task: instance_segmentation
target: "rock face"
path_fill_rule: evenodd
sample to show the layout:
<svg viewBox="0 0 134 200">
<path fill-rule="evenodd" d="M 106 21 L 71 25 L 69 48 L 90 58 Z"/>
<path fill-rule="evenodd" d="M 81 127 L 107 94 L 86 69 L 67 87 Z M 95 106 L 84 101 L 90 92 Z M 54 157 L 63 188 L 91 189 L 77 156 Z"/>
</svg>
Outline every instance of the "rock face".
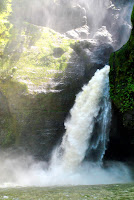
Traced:
<svg viewBox="0 0 134 200">
<path fill-rule="evenodd" d="M 130 129 L 134 129 L 134 95 L 134 70 L 133 66 L 134 62 L 133 60 L 134 56 L 133 54 L 134 42 L 133 34 L 134 36 L 134 29 L 133 27 L 129 41 L 118 51 L 112 54 L 110 58 L 111 71 L 110 74 L 111 97 L 113 101 L 116 106 L 120 111 L 122 113 L 123 119 L 123 124 Z M 134 11 L 133 9 L 132 16 L 132 22 L 134 26 L 134 19 L 133 21 L 134 15 Z"/>
<path fill-rule="evenodd" d="M 76 42 L 72 40 L 65 38 L 59 34 L 47 28 L 43 28 L 28 24 L 27 23 L 22 31 L 23 35 L 19 34 L 20 42 L 19 42 L 17 32 L 14 39 L 7 44 L 4 56 L 5 61 L 3 65 L 6 66 L 6 72 L 2 70 L 0 82 L 1 94 L 1 105 L 5 106 L 0 107 L 1 119 L 1 131 L 0 135 L 1 146 L 4 147 L 8 146 L 22 147 L 36 156 L 39 156 L 48 159 L 52 150 L 52 149 L 64 132 L 64 121 L 68 114 L 70 109 L 72 106 L 76 95 L 80 90 L 83 84 L 87 82 L 93 75 L 97 68 L 102 68 L 108 60 L 109 56 L 113 49 L 110 44 L 104 44 L 100 45 L 97 40 L 89 40 Z M 40 37 L 33 41 L 36 37 L 40 33 Z M 101 59 L 101 54 L 107 55 Z M 44 38 L 47 38 L 51 46 L 49 44 Z M 23 34 L 25 29 L 27 35 Z M 96 60 L 96 51 L 98 55 Z M 32 35 L 29 39 L 28 35 Z M 12 50 L 10 47 L 11 44 Z"/>
<path fill-rule="evenodd" d="M 120 13 L 110 4 L 104 6 L 105 15 L 99 24 L 93 26 L 95 18 L 92 14 L 88 14 L 90 5 L 86 6 L 82 1 L 73 1 L 33 0 L 23 0 L 18 3 L 18 0 L 6 0 L 1 1 L 0 24 L 1 27 L 0 32 L 0 97 L 0 148 L 8 147 L 21 148 L 31 153 L 35 156 L 42 159 L 49 160 L 51 152 L 54 147 L 61 138 L 64 132 L 64 122 L 69 113 L 70 108 L 73 106 L 76 94 L 80 91 L 83 84 L 87 83 L 97 69 L 101 68 L 108 63 L 109 57 L 116 45 L 117 33 L 112 35 L 112 31 L 114 27 L 118 27 L 118 17 L 110 24 L 110 18 L 115 12 Z M 100 8 L 95 6 L 95 11 L 99 12 Z M 108 13 L 110 13 L 110 17 L 108 19 Z M 120 45 L 122 40 L 120 36 Z"/>
<path fill-rule="evenodd" d="M 121 147 L 122 150 L 124 148 L 128 150 L 129 152 L 131 156 L 133 155 L 134 151 L 133 152 L 134 146 L 134 134 L 133 136 L 134 128 L 134 51 L 133 53 L 134 45 L 134 8 L 132 14 L 131 18 L 133 26 L 132 30 L 131 35 L 128 41 L 121 49 L 116 52 L 112 53 L 110 60 L 111 71 L 110 72 L 110 90 L 111 98 L 113 102 L 114 112 L 114 116 L 116 115 L 118 125 L 115 124 L 116 129 L 115 134 L 117 134 L 121 136 L 118 138 L 122 138 Z M 127 148 L 124 147 L 126 143 L 127 147 Z M 123 144 L 124 142 L 124 146 L 123 148 Z"/>
<path fill-rule="evenodd" d="M 51 0 L 32 0 L 26 1 L 24 0 L 18 4 L 17 0 L 13 0 L 13 10 L 14 12 L 12 16 L 13 19 L 16 18 L 16 14 L 18 17 L 17 22 L 19 22 L 25 20 L 29 22 L 37 25 L 46 26 L 63 33 L 72 29 L 74 29 L 82 26 L 87 24 L 86 13 L 86 12 L 85 8 L 76 3 L 72 5 L 72 1 L 63 1 L 55 0 L 57 1 Z"/>
</svg>

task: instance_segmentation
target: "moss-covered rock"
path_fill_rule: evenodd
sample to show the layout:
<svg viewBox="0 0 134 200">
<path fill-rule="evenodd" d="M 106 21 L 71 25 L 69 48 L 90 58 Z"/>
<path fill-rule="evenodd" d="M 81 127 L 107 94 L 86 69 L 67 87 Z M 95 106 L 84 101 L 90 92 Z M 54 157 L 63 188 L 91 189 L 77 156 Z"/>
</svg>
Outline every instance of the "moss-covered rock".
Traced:
<svg viewBox="0 0 134 200">
<path fill-rule="evenodd" d="M 120 112 L 122 117 L 124 126 L 128 128 L 129 129 L 134 129 L 134 10 L 133 8 L 132 16 L 131 18 L 133 27 L 132 30 L 130 38 L 126 44 L 119 50 L 116 52 L 112 53 L 110 60 L 111 71 L 110 72 L 110 90 L 111 98 L 113 102 L 116 106 Z"/>
<path fill-rule="evenodd" d="M 70 88 L 71 81 L 73 81 L 73 77 L 66 78 L 66 73 L 70 74 L 69 70 L 65 70 L 70 62 L 70 70 L 73 63 L 69 61 L 73 52 L 72 45 L 74 44 L 74 40 L 69 39 L 54 31 L 48 28 L 38 26 L 25 22 L 22 20 L 16 23 L 11 16 L 12 10 L 12 1 L 10 0 L 5 1 L 3 0 L 0 5 L 1 10 L 0 15 L 0 82 L 0 147 L 2 148 L 14 146 L 16 147 L 21 146 L 27 148 L 34 154 L 40 155 L 45 154 L 45 158 L 48 157 L 53 145 L 56 144 L 56 140 L 59 139 L 61 133 L 63 133 L 63 122 L 75 98 L 75 94 L 67 96 L 68 91 L 76 93 L 79 84 L 75 84 Z M 61 79 L 68 79 L 68 82 Z"/>
<path fill-rule="evenodd" d="M 55 76 L 62 73 L 65 69 L 67 67 L 67 63 L 70 58 L 72 52 L 72 48 L 69 46 L 75 41 L 65 38 L 59 34 L 48 28 L 39 27 L 28 23 L 24 23 L 21 29 L 14 27 L 10 30 L 11 36 L 4 50 L 4 55 L 2 61 L 0 72 L 0 76 L 2 80 L 5 79 L 12 79 L 12 81 L 17 80 L 21 82 L 26 84 L 29 90 L 29 92 L 36 91 L 35 88 L 38 89 L 46 84 L 50 83 Z M 55 49 L 58 48 L 62 49 L 63 53 L 57 57 L 55 55 Z"/>
<path fill-rule="evenodd" d="M 0 40 L 1 44 L 0 61 L 0 148 L 11 147 L 21 147 L 31 152 L 32 154 L 43 157 L 43 159 L 49 159 L 51 151 L 54 146 L 64 133 L 64 121 L 74 103 L 75 96 L 80 90 L 83 84 L 87 83 L 97 69 L 102 67 L 108 62 L 109 56 L 113 50 L 110 44 L 100 44 L 99 40 L 85 40 L 79 41 L 67 38 L 65 35 L 62 35 L 49 28 L 36 25 L 25 21 L 24 15 L 21 19 L 14 19 L 23 2 L 27 5 L 28 1 L 24 0 L 20 1 L 12 0 L 7 0 L 5 5 L 0 13 L 2 17 L 1 23 L 3 27 L 0 31 L 2 32 Z M 8 25 L 5 32 L 5 20 Z M 20 11 L 24 14 L 23 9 Z"/>
<path fill-rule="evenodd" d="M 28 144 L 30 140 L 33 147 L 35 137 L 45 129 L 46 125 L 42 125 L 48 120 L 52 129 L 53 124 L 60 121 L 66 111 L 65 107 L 62 111 L 62 101 L 57 100 L 62 97 L 58 94 L 60 90 L 56 89 L 57 85 L 60 84 L 60 80 L 64 75 L 65 71 L 73 50 L 71 46 L 75 41 L 66 38 L 58 33 L 48 28 L 38 26 L 25 22 L 21 22 L 21 26 L 17 24 L 11 23 L 12 1 L 1 1 L 0 24 L 1 27 L 0 32 L 0 106 L 0 147 L 8 147 L 13 145 L 17 146 L 21 144 L 21 143 L 26 144 L 24 140 L 28 138 L 30 133 L 30 137 L 33 135 L 33 139 L 29 138 Z M 60 48 L 60 54 L 56 51 Z M 59 118 L 59 113 L 63 113 Z M 36 132 L 39 128 L 41 131 Z M 28 133 L 27 137 L 25 133 Z"/>
<path fill-rule="evenodd" d="M 3 54 L 4 49 L 9 39 L 10 35 L 10 30 L 12 27 L 12 25 L 9 20 L 9 16 L 11 15 L 12 10 L 11 5 L 12 7 L 11 0 L 6 0 L 8 1 L 2 0 L 0 2 L 0 63 L 1 65 L 1 61 Z"/>
</svg>

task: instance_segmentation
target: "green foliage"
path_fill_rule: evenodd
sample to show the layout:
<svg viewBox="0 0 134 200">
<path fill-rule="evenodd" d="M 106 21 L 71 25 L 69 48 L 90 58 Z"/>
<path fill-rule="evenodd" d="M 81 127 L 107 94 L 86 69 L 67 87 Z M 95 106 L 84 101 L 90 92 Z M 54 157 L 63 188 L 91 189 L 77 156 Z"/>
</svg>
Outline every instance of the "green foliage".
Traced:
<svg viewBox="0 0 134 200">
<path fill-rule="evenodd" d="M 0 130 L 1 128 L 0 133 L 1 131 L 0 138 L 0 145 L 3 147 L 9 146 L 10 145 L 14 143 L 15 143 L 15 138 L 13 126 L 13 121 L 10 115 L 6 113 L 7 114 L 3 115 L 0 113 L 1 120 L 2 122 L 0 124 Z"/>
<path fill-rule="evenodd" d="M 129 111 L 129 112 L 134 110 L 134 29 L 133 27 L 129 41 L 118 51 L 112 54 L 110 58 L 110 64 L 111 68 L 110 75 L 110 90 L 111 98 L 120 111 L 120 112 L 125 113 Z M 134 8 L 133 10 L 131 19 L 132 19 L 133 26 L 134 24 Z"/>
<path fill-rule="evenodd" d="M 132 12 L 131 19 L 133 25 L 134 23 L 134 7 Z"/>
<path fill-rule="evenodd" d="M 133 99 L 134 91 L 134 70 L 133 65 L 134 61 L 133 60 L 134 56 L 134 52 L 130 50 L 129 41 L 122 49 L 117 52 L 112 54 L 110 60 L 111 71 L 110 72 L 110 83 L 111 91 L 110 89 L 111 98 L 112 98 L 114 102 L 120 110 L 121 112 L 125 112 L 129 110 L 133 110 L 134 108 L 134 97 Z"/>
<path fill-rule="evenodd" d="M 6 6 L 7 0 L 0 0 L 0 12 L 1 12 L 6 9 Z"/>
<path fill-rule="evenodd" d="M 1 5 L 0 10 L 0 58 L 3 54 L 3 52 L 6 45 L 9 39 L 10 35 L 10 31 L 9 31 L 12 26 L 12 25 L 9 21 L 9 17 L 12 11 L 11 6 L 12 0 L 8 0 L 6 1 L 2 0 L 4 1 L 0 2 L 0 7 Z"/>
</svg>

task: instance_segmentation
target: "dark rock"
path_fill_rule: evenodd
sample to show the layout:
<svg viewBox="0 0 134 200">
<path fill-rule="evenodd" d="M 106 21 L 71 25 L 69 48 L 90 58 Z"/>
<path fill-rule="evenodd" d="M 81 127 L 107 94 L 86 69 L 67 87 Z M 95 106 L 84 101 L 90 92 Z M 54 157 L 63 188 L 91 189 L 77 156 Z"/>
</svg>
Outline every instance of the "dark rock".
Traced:
<svg viewBox="0 0 134 200">
<path fill-rule="evenodd" d="M 120 49 L 116 52 L 111 55 L 110 60 L 110 64 L 111 68 L 110 73 L 110 93 L 113 104 L 113 116 L 110 136 L 110 140 L 106 154 L 106 158 L 115 159 L 126 161 L 134 159 L 133 154 L 134 156 L 134 92 L 132 88 L 134 87 L 134 76 L 133 78 L 134 70 L 134 55 L 133 51 L 134 47 L 134 29 L 133 27 L 129 41 Z M 134 14 L 134 10 L 133 9 L 131 20 L 132 18 L 133 26 L 134 24 L 133 18 Z"/>
<path fill-rule="evenodd" d="M 96 70 L 102 68 L 109 59 L 109 56 L 112 50 L 110 44 L 100 44 L 99 40 L 82 40 L 71 44 L 72 51 L 70 51 L 70 59 L 66 62 L 67 65 L 65 69 L 60 75 L 57 71 L 53 77 L 52 82 L 41 85 L 41 90 L 38 84 L 40 84 L 40 79 L 41 78 L 37 79 L 37 72 L 34 80 L 32 75 L 31 81 L 35 80 L 35 81 L 39 83 L 32 88 L 31 89 L 32 83 L 26 82 L 28 88 L 17 80 L 14 82 L 9 82 L 13 80 L 6 80 L 6 82 L 1 84 L 1 89 L 4 93 L 4 88 L 6 88 L 5 92 L 7 97 L 7 102 L 6 106 L 9 107 L 10 113 L 10 120 L 13 124 L 13 128 L 9 123 L 8 125 L 9 129 L 12 129 L 15 134 L 13 134 L 14 140 L 11 137 L 10 142 L 7 143 L 8 147 L 22 148 L 36 157 L 42 159 L 49 160 L 51 156 L 50 156 L 53 149 L 58 143 L 65 132 L 64 127 L 64 122 L 67 117 L 72 106 L 73 106 L 76 94 L 80 91 L 83 85 L 87 83 L 94 74 Z M 57 57 L 61 56 L 62 48 L 55 48 L 56 54 Z M 44 71 L 44 60 L 43 65 L 39 67 Z M 39 47 L 33 47 L 39 51 Z M 2 132 L 0 132 L 0 139 L 2 136 Z M 34 64 L 31 69 L 32 71 L 34 68 Z M 17 70 L 13 73 L 17 73 L 18 67 Z M 30 67 L 32 62 L 30 61 Z M 97 57 L 94 56 L 97 54 Z M 38 87 L 38 90 L 35 88 Z"/>
<path fill-rule="evenodd" d="M 64 54 L 64 50 L 61 48 L 55 48 L 53 51 L 53 53 L 54 57 L 59 58 L 60 57 Z"/>
<path fill-rule="evenodd" d="M 88 39 L 90 34 L 89 31 L 89 27 L 85 25 L 86 26 L 83 26 L 79 28 L 71 30 L 65 33 L 66 36 L 73 39 Z"/>
<path fill-rule="evenodd" d="M 116 160 L 126 162 L 134 160 L 134 139 L 133 130 L 129 130 L 128 132 L 128 128 L 124 127 L 123 124 L 123 119 L 121 114 L 115 105 L 113 103 L 112 108 L 112 118 L 111 127 L 110 136 L 107 149 L 105 155 L 105 159 L 110 160 Z"/>
</svg>

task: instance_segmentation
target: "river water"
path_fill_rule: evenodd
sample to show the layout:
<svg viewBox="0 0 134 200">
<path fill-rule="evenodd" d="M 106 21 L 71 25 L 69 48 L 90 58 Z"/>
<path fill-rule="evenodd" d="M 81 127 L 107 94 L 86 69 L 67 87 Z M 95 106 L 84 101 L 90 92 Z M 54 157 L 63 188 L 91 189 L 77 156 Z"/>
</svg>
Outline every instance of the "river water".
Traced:
<svg viewBox="0 0 134 200">
<path fill-rule="evenodd" d="M 19 188 L 13 189 L 15 188 L 5 189 L 0 189 L 0 200 L 8 199 L 9 200 L 133 200 L 134 198 L 134 184 L 125 184 L 119 185 L 121 184 L 117 184 L 113 185 L 107 185 L 89 186 L 61 187 L 48 187 L 44 188 L 40 187 L 39 188 L 35 187 L 25 188 Z"/>
</svg>

